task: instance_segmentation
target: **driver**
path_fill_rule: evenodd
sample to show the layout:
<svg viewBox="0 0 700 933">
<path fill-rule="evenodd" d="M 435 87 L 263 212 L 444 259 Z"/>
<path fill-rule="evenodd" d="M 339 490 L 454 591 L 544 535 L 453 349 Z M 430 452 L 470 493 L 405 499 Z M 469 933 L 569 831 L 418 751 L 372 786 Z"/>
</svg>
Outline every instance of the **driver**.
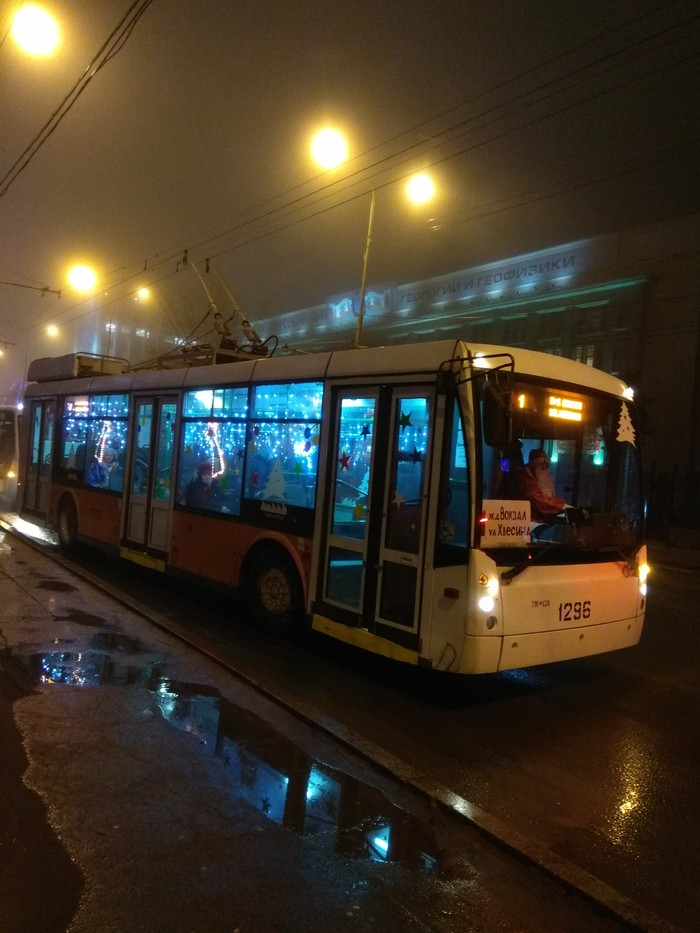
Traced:
<svg viewBox="0 0 700 933">
<path fill-rule="evenodd" d="M 522 467 L 519 474 L 522 496 L 531 502 L 531 514 L 533 521 L 546 522 L 551 520 L 565 509 L 570 507 L 563 498 L 556 495 L 553 479 L 549 470 L 549 462 L 546 453 L 543 449 L 539 448 L 530 452 L 527 466 Z"/>
</svg>

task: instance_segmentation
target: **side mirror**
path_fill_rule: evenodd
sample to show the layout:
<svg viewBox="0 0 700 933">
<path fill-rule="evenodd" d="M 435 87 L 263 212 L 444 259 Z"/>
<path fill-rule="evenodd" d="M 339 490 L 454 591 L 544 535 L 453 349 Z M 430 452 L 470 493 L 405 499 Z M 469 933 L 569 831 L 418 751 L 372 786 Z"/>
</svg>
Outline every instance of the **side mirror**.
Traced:
<svg viewBox="0 0 700 933">
<path fill-rule="evenodd" d="M 486 381 L 484 385 L 482 416 L 484 437 L 487 444 L 492 447 L 505 446 L 510 443 L 512 430 L 511 425 L 511 415 L 509 401 L 511 392 L 501 393 L 496 385 Z"/>
</svg>

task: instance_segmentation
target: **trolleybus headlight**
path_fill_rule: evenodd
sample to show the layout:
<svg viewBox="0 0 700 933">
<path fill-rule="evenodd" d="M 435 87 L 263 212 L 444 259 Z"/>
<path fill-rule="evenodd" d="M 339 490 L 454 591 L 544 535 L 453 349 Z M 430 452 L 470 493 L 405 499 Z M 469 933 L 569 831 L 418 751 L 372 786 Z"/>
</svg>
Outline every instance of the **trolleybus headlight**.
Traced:
<svg viewBox="0 0 700 933">
<path fill-rule="evenodd" d="M 642 596 L 646 596 L 647 590 L 647 580 L 650 572 L 650 568 L 648 564 L 644 563 L 639 566 L 638 574 L 640 585 L 640 593 Z"/>
<path fill-rule="evenodd" d="M 495 601 L 499 591 L 499 584 L 497 578 L 481 573 L 478 578 L 478 584 L 485 588 L 485 594 L 478 598 L 477 604 L 480 610 L 487 614 L 493 612 L 495 605 Z"/>
</svg>

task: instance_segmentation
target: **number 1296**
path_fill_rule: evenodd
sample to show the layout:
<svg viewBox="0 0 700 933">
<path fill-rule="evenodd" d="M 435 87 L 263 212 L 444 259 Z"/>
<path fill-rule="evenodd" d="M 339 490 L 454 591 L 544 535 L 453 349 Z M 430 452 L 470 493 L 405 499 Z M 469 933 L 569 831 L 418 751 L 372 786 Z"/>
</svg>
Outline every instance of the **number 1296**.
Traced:
<svg viewBox="0 0 700 933">
<path fill-rule="evenodd" d="M 587 620 L 591 615 L 591 600 L 584 600 L 586 601 L 563 602 L 559 604 L 559 622 L 565 622 Z"/>
</svg>

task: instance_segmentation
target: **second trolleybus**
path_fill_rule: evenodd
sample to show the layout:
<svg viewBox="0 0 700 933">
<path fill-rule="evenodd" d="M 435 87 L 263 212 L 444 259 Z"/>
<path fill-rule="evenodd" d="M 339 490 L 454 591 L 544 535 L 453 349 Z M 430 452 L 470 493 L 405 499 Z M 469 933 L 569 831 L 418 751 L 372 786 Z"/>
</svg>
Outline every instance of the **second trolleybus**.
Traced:
<svg viewBox="0 0 700 933">
<path fill-rule="evenodd" d="M 638 428 L 630 391 L 618 378 L 572 361 L 534 351 L 450 341 L 266 358 L 148 371 L 132 371 L 114 359 L 79 354 L 32 363 L 26 393 L 22 517 L 56 528 L 63 548 L 83 540 L 163 572 L 242 594 L 250 616 L 276 627 L 308 626 L 326 635 L 403 662 L 461 674 L 487 673 L 581 657 L 634 645 L 640 640 L 645 612 L 647 572 Z M 557 508 L 544 517 L 522 482 L 533 453 L 548 465 Z"/>
</svg>

